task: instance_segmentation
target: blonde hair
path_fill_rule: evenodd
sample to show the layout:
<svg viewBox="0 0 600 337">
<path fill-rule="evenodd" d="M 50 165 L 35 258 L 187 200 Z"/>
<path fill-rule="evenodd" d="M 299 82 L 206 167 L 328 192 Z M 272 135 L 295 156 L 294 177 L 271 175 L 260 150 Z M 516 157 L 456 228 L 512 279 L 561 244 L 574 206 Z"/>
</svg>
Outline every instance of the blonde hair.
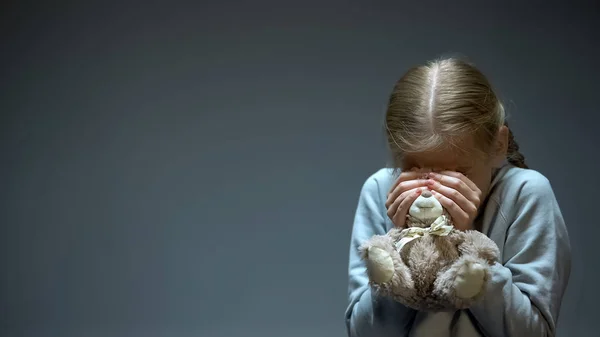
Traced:
<svg viewBox="0 0 600 337">
<path fill-rule="evenodd" d="M 463 60 L 452 58 L 431 61 L 427 64 L 410 68 L 397 82 L 390 97 L 385 120 L 388 141 L 395 165 L 399 165 L 405 154 L 431 150 L 449 145 L 459 148 L 458 143 L 468 135 L 473 136 L 480 154 L 485 156 L 490 152 L 499 128 L 503 125 L 507 125 L 504 107 L 496 95 L 487 79 L 477 68 Z M 527 168 L 524 157 L 521 153 L 512 133 L 509 128 L 509 140 L 507 159 L 510 163 L 518 167 Z"/>
</svg>

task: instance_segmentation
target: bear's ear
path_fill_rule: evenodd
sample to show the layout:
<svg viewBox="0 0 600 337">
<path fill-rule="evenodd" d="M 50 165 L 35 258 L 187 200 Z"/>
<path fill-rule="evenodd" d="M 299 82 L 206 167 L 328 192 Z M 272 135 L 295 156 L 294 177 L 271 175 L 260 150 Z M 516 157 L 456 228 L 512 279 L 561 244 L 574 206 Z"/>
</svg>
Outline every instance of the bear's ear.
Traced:
<svg viewBox="0 0 600 337">
<path fill-rule="evenodd" d="M 498 130 L 494 141 L 492 149 L 493 161 L 493 167 L 500 167 L 506 159 L 508 149 L 509 139 L 509 130 L 506 125 L 502 125 Z"/>
</svg>

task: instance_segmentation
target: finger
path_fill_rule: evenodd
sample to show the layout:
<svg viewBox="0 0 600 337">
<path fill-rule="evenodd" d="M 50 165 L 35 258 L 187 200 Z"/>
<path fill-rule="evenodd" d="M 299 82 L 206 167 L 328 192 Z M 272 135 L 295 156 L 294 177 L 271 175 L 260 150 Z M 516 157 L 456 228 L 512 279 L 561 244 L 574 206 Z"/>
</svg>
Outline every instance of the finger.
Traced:
<svg viewBox="0 0 600 337">
<path fill-rule="evenodd" d="M 433 190 L 439 193 L 445 197 L 452 200 L 455 203 L 464 211 L 469 215 L 477 212 L 477 208 L 479 205 L 474 203 L 461 193 L 457 190 L 441 184 L 434 180 L 429 180 L 428 185 L 429 189 Z M 472 191 L 469 192 L 473 193 Z"/>
<path fill-rule="evenodd" d="M 396 227 L 405 227 L 406 217 L 411 206 L 414 202 L 421 194 L 423 190 L 421 189 L 417 189 L 412 193 L 408 194 L 406 198 L 403 199 L 398 208 L 396 212 L 391 219 Z"/>
<path fill-rule="evenodd" d="M 397 213 L 399 208 L 402 203 L 407 197 L 412 195 L 414 194 L 418 196 L 421 192 L 421 188 L 414 188 L 416 189 L 411 189 L 402 193 L 396 198 L 393 201 L 387 209 L 387 214 L 390 219 L 392 219 L 396 213 Z"/>
<path fill-rule="evenodd" d="M 469 219 L 470 219 L 467 213 L 460 208 L 454 201 L 447 197 L 435 191 L 432 191 L 432 194 L 439 200 L 442 205 L 448 212 L 452 219 L 454 226 L 460 230 L 468 230 Z"/>
<path fill-rule="evenodd" d="M 412 170 L 408 171 L 402 172 L 388 191 L 388 195 L 392 193 L 397 187 L 400 183 L 404 181 L 417 179 L 421 177 L 423 173 Z"/>
<path fill-rule="evenodd" d="M 439 173 L 446 175 L 459 179 L 463 182 L 472 190 L 478 193 L 479 189 L 476 184 L 463 174 L 459 172 L 451 171 L 442 171 Z"/>
<path fill-rule="evenodd" d="M 403 181 L 399 183 L 392 193 L 389 194 L 386 201 L 386 207 L 388 207 L 403 193 L 410 190 L 420 187 L 425 187 L 427 183 L 425 179 L 419 179 L 417 180 L 413 180 Z"/>
<path fill-rule="evenodd" d="M 413 169 L 412 171 L 408 171 L 401 173 L 399 177 L 396 181 L 393 188 L 388 192 L 388 195 L 393 193 L 398 190 L 400 184 L 404 182 L 413 180 L 424 179 L 425 177 L 423 173 L 424 172 L 416 171 Z"/>
<path fill-rule="evenodd" d="M 448 187 L 457 191 L 465 197 L 472 202 L 477 204 L 477 207 L 479 204 L 479 193 L 470 188 L 464 181 L 459 178 L 443 174 L 437 173 L 433 173 L 429 176 L 443 186 Z M 449 197 L 451 195 L 445 194 Z"/>
</svg>

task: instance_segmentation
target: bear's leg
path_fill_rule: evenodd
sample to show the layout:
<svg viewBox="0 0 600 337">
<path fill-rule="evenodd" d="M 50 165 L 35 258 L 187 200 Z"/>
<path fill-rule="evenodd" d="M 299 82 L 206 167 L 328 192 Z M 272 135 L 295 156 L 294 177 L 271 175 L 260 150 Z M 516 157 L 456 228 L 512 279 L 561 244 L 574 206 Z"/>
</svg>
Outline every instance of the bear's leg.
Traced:
<svg viewBox="0 0 600 337">
<path fill-rule="evenodd" d="M 489 267 L 487 261 L 476 256 L 463 255 L 445 271 L 439 275 L 434 284 L 434 295 L 439 298 L 445 299 L 457 309 L 464 309 L 468 307 L 482 295 L 485 289 L 484 286 L 490 276 Z"/>
<path fill-rule="evenodd" d="M 365 263 L 370 282 L 374 289 L 386 295 L 402 298 L 413 298 L 415 293 L 413 281 L 408 266 L 405 265 L 395 247 L 394 240 L 388 235 L 375 235 L 360 246 L 360 254 Z"/>
</svg>

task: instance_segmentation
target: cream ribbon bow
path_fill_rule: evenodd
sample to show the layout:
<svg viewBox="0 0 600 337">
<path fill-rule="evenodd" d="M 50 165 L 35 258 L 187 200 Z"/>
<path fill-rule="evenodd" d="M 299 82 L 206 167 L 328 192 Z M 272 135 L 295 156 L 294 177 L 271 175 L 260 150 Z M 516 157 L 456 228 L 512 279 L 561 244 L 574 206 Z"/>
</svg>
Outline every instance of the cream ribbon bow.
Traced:
<svg viewBox="0 0 600 337">
<path fill-rule="evenodd" d="M 405 244 L 417 238 L 423 237 L 427 235 L 445 236 L 449 234 L 454 228 L 452 225 L 448 225 L 448 220 L 444 214 L 436 219 L 430 227 L 413 227 L 407 228 L 401 231 L 400 236 L 403 238 L 397 242 L 396 245 L 397 250 L 400 251 Z"/>
</svg>

